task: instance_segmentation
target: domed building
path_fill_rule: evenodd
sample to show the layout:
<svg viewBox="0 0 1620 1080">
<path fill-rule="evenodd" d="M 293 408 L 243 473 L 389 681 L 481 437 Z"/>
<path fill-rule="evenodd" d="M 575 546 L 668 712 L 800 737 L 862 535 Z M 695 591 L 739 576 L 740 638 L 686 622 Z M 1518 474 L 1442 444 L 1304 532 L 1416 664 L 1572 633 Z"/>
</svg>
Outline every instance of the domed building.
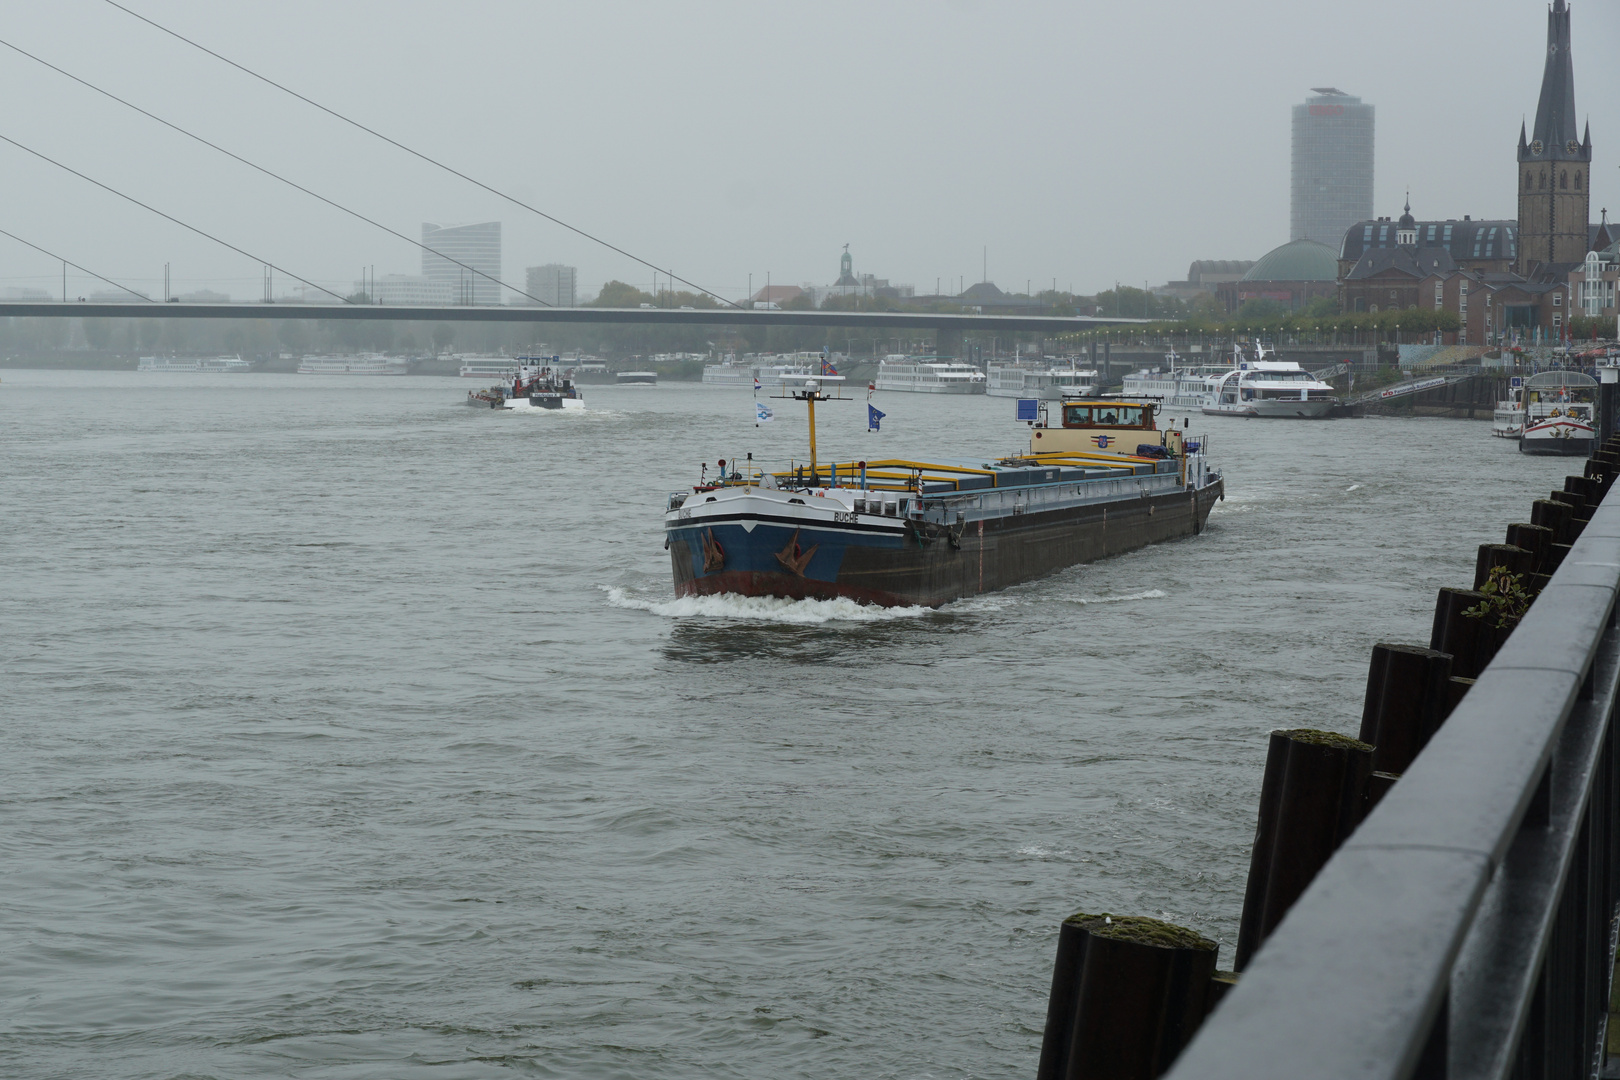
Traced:
<svg viewBox="0 0 1620 1080">
<path fill-rule="evenodd" d="M 1227 312 L 1234 315 L 1247 302 L 1254 300 L 1271 301 L 1292 310 L 1298 310 L 1317 297 L 1337 297 L 1338 252 L 1327 244 L 1301 238 L 1275 248 L 1258 260 L 1238 281 L 1222 283 L 1216 290 Z"/>
</svg>

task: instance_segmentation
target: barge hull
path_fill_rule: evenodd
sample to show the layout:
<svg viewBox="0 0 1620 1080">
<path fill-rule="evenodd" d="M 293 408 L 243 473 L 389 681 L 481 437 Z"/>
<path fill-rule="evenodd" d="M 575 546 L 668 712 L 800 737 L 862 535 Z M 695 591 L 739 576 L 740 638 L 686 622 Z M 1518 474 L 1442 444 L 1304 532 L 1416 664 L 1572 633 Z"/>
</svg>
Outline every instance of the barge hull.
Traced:
<svg viewBox="0 0 1620 1080">
<path fill-rule="evenodd" d="M 750 596 L 832 599 L 841 597 L 884 606 L 934 606 L 1038 578 L 1063 568 L 1202 532 L 1214 503 L 1224 497 L 1224 481 L 1218 480 L 1203 488 L 969 521 L 957 530 L 935 525 L 909 527 L 902 537 L 866 535 L 840 530 L 764 522 L 696 524 L 670 531 L 669 545 L 676 596 L 734 593 Z M 776 552 L 805 558 L 802 573 L 793 572 Z M 717 550 L 725 565 L 706 570 L 705 540 L 711 565 Z"/>
</svg>

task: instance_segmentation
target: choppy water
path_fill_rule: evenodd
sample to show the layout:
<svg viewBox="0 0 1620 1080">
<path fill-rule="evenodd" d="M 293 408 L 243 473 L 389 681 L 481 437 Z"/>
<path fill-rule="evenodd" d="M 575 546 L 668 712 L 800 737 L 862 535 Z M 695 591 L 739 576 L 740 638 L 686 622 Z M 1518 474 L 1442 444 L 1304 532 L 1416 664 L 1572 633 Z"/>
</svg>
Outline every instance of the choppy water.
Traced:
<svg viewBox="0 0 1620 1080">
<path fill-rule="evenodd" d="M 459 380 L 7 372 L 0 387 L 0 1002 L 0 1073 L 21 1077 L 1031 1077 L 1037 1056 L 1058 922 L 1077 909 L 1161 915 L 1233 943 L 1268 729 L 1306 724 L 1356 732 L 1368 650 L 1376 640 L 1425 640 L 1434 589 L 1470 580 L 1474 546 L 1499 537 L 1571 463 L 1523 458 L 1476 421 L 1368 420 L 1308 424 L 1204 418 L 1230 486 L 1206 533 L 937 610 L 880 611 L 837 603 L 673 599 L 659 521 L 664 499 L 719 457 L 797 453 L 804 431 L 790 404 L 777 424 L 755 429 L 749 393 L 689 385 L 591 390 L 588 414 L 499 415 L 461 407 Z M 860 404 L 823 408 L 826 456 L 1012 450 L 1021 440 L 1009 401 L 887 394 L 884 433 L 866 435 Z"/>
</svg>

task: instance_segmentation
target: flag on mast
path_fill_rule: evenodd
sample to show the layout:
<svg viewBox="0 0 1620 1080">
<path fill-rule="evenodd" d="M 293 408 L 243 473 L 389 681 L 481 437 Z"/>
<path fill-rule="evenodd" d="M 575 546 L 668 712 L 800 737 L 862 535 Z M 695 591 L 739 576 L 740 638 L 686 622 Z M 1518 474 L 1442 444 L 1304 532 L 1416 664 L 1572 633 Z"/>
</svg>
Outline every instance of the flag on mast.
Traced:
<svg viewBox="0 0 1620 1080">
<path fill-rule="evenodd" d="M 774 421 L 774 415 L 773 410 L 763 403 L 755 401 L 755 412 L 756 426 L 761 423 Z"/>
<path fill-rule="evenodd" d="M 761 389 L 761 384 L 757 374 L 753 381 L 753 387 L 756 395 L 760 393 Z"/>
<path fill-rule="evenodd" d="M 880 430 L 880 422 L 887 414 L 868 404 L 869 431 L 875 432 Z"/>
</svg>

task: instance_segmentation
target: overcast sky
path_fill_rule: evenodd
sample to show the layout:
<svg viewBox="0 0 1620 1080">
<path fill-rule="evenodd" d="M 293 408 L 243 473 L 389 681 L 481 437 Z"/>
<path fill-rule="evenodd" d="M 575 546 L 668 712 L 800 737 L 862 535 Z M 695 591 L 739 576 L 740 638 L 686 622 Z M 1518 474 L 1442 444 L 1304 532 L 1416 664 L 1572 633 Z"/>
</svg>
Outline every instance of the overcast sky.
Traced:
<svg viewBox="0 0 1620 1080">
<path fill-rule="evenodd" d="M 1540 0 L 1247 0 L 1240 4 L 1079 0 L 1033 3 L 550 3 L 495 0 L 279 0 L 274 4 L 187 0 L 123 0 L 132 8 L 397 139 L 727 297 L 772 282 L 830 284 L 846 241 L 859 271 L 932 290 L 978 280 L 986 246 L 990 280 L 1021 292 L 1027 281 L 1083 291 L 1183 277 L 1193 258 L 1255 258 L 1288 239 L 1290 108 L 1316 86 L 1336 86 L 1377 106 L 1377 214 L 1397 214 L 1408 185 L 1418 217 L 1515 216 L 1513 155 L 1521 119 L 1534 114 L 1544 57 L 1546 4 Z M 237 256 L 0 142 L 0 226 L 107 276 L 160 292 L 163 263 L 172 263 L 176 292 L 205 287 L 257 300 L 261 258 L 346 291 L 365 265 L 379 273 L 419 273 L 419 250 L 263 178 L 7 50 L 0 49 L 1 133 L 252 252 Z M 650 286 L 650 270 L 475 189 L 274 91 L 97 0 L 6 5 L 0 37 L 414 237 L 424 222 L 502 221 L 506 280 L 520 283 L 524 266 L 557 261 L 578 265 L 584 292 L 612 277 Z M 1620 42 L 1620 3 L 1574 0 L 1576 104 L 1591 121 L 1595 151 L 1593 209 L 1620 204 L 1620 66 L 1598 62 Z M 60 289 L 60 265 L 0 236 L 0 284 Z M 103 287 L 71 273 L 76 296 Z"/>
</svg>

